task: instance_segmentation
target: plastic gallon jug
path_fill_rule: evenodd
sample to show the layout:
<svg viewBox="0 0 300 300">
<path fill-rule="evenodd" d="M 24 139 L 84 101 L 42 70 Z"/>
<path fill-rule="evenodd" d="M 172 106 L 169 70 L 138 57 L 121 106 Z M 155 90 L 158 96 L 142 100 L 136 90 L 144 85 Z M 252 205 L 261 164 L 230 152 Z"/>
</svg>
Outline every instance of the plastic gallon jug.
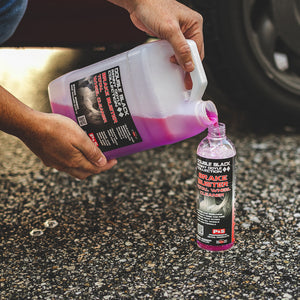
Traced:
<svg viewBox="0 0 300 300">
<path fill-rule="evenodd" d="M 56 79 L 49 84 L 49 94 L 52 111 L 66 116 L 76 121 L 102 151 L 108 159 L 116 158 L 159 146 L 174 143 L 198 134 L 217 121 L 217 111 L 213 102 L 201 100 L 207 84 L 206 76 L 194 41 L 187 40 L 192 52 L 195 68 L 191 75 L 193 86 L 191 91 L 186 90 L 184 84 L 184 72 L 180 66 L 170 62 L 170 58 L 174 53 L 170 43 L 161 40 L 138 46 L 128 51 L 75 71 L 66 74 Z"/>
</svg>

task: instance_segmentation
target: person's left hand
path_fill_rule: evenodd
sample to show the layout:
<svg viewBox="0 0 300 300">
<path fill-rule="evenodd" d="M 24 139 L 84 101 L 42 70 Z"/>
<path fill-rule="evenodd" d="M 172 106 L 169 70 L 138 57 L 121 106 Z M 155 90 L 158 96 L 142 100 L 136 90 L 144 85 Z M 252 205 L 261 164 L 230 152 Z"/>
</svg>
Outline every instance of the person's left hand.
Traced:
<svg viewBox="0 0 300 300">
<path fill-rule="evenodd" d="M 89 176 L 109 170 L 118 162 L 115 159 L 108 161 L 99 148 L 95 145 L 84 131 L 72 120 L 64 116 L 56 114 L 49 114 L 32 111 L 32 123 L 19 137 L 28 147 L 34 153 L 41 159 L 46 166 L 56 168 L 57 170 L 65 172 L 79 179 L 84 179 Z"/>
</svg>

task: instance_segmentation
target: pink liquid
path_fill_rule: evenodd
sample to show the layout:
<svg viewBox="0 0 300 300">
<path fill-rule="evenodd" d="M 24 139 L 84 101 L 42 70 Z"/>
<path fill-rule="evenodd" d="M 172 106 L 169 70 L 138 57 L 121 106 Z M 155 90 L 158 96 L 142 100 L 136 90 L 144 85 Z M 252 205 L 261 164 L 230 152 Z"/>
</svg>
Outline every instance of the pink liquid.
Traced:
<svg viewBox="0 0 300 300">
<path fill-rule="evenodd" d="M 219 127 L 218 115 L 214 112 L 206 111 L 208 117 L 212 122 L 213 124 L 217 129 L 219 137 L 221 137 L 221 135 Z"/>
<path fill-rule="evenodd" d="M 212 122 L 215 126 L 218 126 L 218 116 L 215 112 L 207 111 L 206 112 L 206 113 L 208 117 Z"/>
<path fill-rule="evenodd" d="M 136 116 L 132 116 L 136 127 L 141 135 L 143 142 L 142 142 L 113 150 L 105 152 L 107 159 L 117 158 L 160 146 L 178 142 L 184 139 L 197 135 L 206 129 L 205 127 L 201 127 L 195 116 L 176 115 L 165 118 L 148 118 Z M 58 113 L 66 116 L 77 122 L 73 107 L 54 103 L 51 103 L 53 113 Z M 200 243 L 198 240 L 197 243 L 200 248 L 212 251 L 223 251 L 232 247 L 234 243 L 227 244 L 222 246 L 212 246 Z M 216 113 L 207 111 L 207 115 L 214 125 L 218 127 L 218 117 Z M 218 158 L 224 158 L 224 153 L 218 153 Z M 176 134 L 172 131 L 168 128 L 176 129 Z"/>
<path fill-rule="evenodd" d="M 208 158 L 219 159 L 228 158 L 233 156 L 237 153 L 231 149 L 226 148 L 228 147 L 219 147 L 216 149 L 210 149 L 210 148 L 205 151 L 202 150 L 197 152 L 197 154 L 203 157 Z M 225 245 L 215 246 L 204 244 L 197 240 L 197 245 L 201 248 L 205 250 L 212 251 L 224 251 L 230 249 L 234 244 L 234 242 Z M 217 127 L 218 134 L 221 138 L 220 126 L 219 128 L 218 116 L 215 113 L 207 111 L 207 115 L 212 122 L 213 120 L 213 126 Z M 234 234 L 234 217 L 233 215 L 232 226 L 232 234 Z"/>
<path fill-rule="evenodd" d="M 51 103 L 52 112 L 55 113 L 63 115 L 67 117 L 68 117 L 73 120 L 77 123 L 77 120 L 75 115 L 74 110 L 72 106 L 63 105 L 51 102 L 50 105 Z"/>
<path fill-rule="evenodd" d="M 142 142 L 123 147 L 113 150 L 104 152 L 104 153 L 108 160 L 132 154 L 138 152 L 157 147 L 178 142 L 196 135 L 200 133 L 206 129 L 206 127 L 200 125 L 196 117 L 192 115 L 174 115 L 166 118 L 149 118 L 137 116 L 132 116 L 135 125 L 142 139 Z M 62 114 L 72 119 L 77 123 L 73 107 L 54 103 L 51 102 L 52 112 Z M 214 114 L 213 118 L 215 118 Z"/>
<path fill-rule="evenodd" d="M 234 244 L 234 242 L 232 243 L 221 246 L 213 246 L 205 244 L 202 243 L 197 240 L 197 245 L 202 249 L 210 251 L 224 251 L 230 249 Z"/>
</svg>

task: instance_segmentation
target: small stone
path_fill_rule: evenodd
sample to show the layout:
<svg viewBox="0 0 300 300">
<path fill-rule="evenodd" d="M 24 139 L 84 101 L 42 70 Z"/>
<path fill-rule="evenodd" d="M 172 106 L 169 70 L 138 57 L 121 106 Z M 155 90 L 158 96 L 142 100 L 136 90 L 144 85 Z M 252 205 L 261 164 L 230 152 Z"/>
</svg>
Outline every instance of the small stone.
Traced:
<svg viewBox="0 0 300 300">
<path fill-rule="evenodd" d="M 251 145 L 252 149 L 261 150 L 265 150 L 269 148 L 269 145 L 266 143 L 255 143 Z"/>
<path fill-rule="evenodd" d="M 284 269 L 285 267 L 281 265 L 276 265 L 277 269 L 280 270 Z"/>
<path fill-rule="evenodd" d="M 287 293 L 283 294 L 283 299 L 292 299 L 293 296 Z"/>
<path fill-rule="evenodd" d="M 193 292 L 198 295 L 202 294 L 202 291 L 198 289 Z"/>
<path fill-rule="evenodd" d="M 65 265 L 64 264 L 63 268 L 69 270 L 70 271 L 74 271 L 75 269 L 75 265 L 69 265 L 71 266 Z"/>
<path fill-rule="evenodd" d="M 46 178 L 40 174 L 36 174 L 34 177 L 35 180 L 39 182 L 41 182 Z"/>
<path fill-rule="evenodd" d="M 246 229 L 249 229 L 251 225 L 250 223 L 242 223 L 241 226 Z"/>
<path fill-rule="evenodd" d="M 195 183 L 195 180 L 193 179 L 189 179 L 184 182 L 188 185 L 191 185 Z"/>
<path fill-rule="evenodd" d="M 185 271 L 185 275 L 186 273 L 187 275 L 191 274 L 192 270 L 190 269 L 186 269 Z"/>
<path fill-rule="evenodd" d="M 30 231 L 30 235 L 36 237 L 43 235 L 44 231 L 43 233 L 43 230 L 39 229 L 34 229 Z"/>
<path fill-rule="evenodd" d="M 256 223 L 260 223 L 260 221 L 258 217 L 254 215 L 249 215 L 250 222 L 251 221 Z"/>
<path fill-rule="evenodd" d="M 168 193 L 168 196 L 174 196 L 175 194 L 176 193 L 172 190 L 171 189 Z"/>
<path fill-rule="evenodd" d="M 151 262 L 149 262 L 148 265 L 150 268 L 154 268 L 155 267 L 155 263 Z"/>
<path fill-rule="evenodd" d="M 44 226 L 47 228 L 55 228 L 58 224 L 59 223 L 55 220 L 54 220 L 48 219 L 50 220 L 46 220 L 44 223 Z"/>
<path fill-rule="evenodd" d="M 100 287 L 102 287 L 104 284 L 102 280 L 101 279 L 99 280 L 96 282 L 95 281 L 95 286 Z"/>
</svg>

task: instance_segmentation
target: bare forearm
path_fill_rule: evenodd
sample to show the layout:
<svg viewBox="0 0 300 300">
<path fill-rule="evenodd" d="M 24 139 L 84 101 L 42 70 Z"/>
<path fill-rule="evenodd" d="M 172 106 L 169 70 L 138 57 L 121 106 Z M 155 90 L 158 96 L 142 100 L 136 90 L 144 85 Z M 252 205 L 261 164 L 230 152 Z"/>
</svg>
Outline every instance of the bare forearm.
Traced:
<svg viewBox="0 0 300 300">
<path fill-rule="evenodd" d="M 126 9 L 127 11 L 131 12 L 137 4 L 138 0 L 107 0 L 107 1 L 112 3 L 116 5 Z"/>
<path fill-rule="evenodd" d="M 39 121 L 37 120 L 41 113 L 35 111 L 20 101 L 2 87 L 0 85 L 0 130 L 18 137 L 21 138 L 27 133 L 34 128 L 34 124 Z"/>
<path fill-rule="evenodd" d="M 202 60 L 204 57 L 204 46 L 202 28 L 203 20 L 201 15 L 195 11 L 175 0 L 106 0 L 126 9 L 129 12 L 131 20 L 136 27 L 141 30 L 152 36 L 169 41 L 173 48 L 175 55 L 173 61 L 179 63 L 186 72 L 191 72 L 194 68 L 193 62 L 189 46 L 188 45 L 186 39 L 191 39 L 195 41 Z"/>
<path fill-rule="evenodd" d="M 0 130 L 16 136 L 22 140 L 32 152 L 36 154 L 44 163 L 47 166 L 53 167 L 59 170 L 64 171 L 77 178 L 83 179 L 91 175 L 106 171 L 116 164 L 116 160 L 112 160 L 108 162 L 102 153 L 89 138 L 85 132 L 72 120 L 61 115 L 51 114 L 36 111 L 30 108 L 16 98 L 0 86 Z"/>
</svg>

